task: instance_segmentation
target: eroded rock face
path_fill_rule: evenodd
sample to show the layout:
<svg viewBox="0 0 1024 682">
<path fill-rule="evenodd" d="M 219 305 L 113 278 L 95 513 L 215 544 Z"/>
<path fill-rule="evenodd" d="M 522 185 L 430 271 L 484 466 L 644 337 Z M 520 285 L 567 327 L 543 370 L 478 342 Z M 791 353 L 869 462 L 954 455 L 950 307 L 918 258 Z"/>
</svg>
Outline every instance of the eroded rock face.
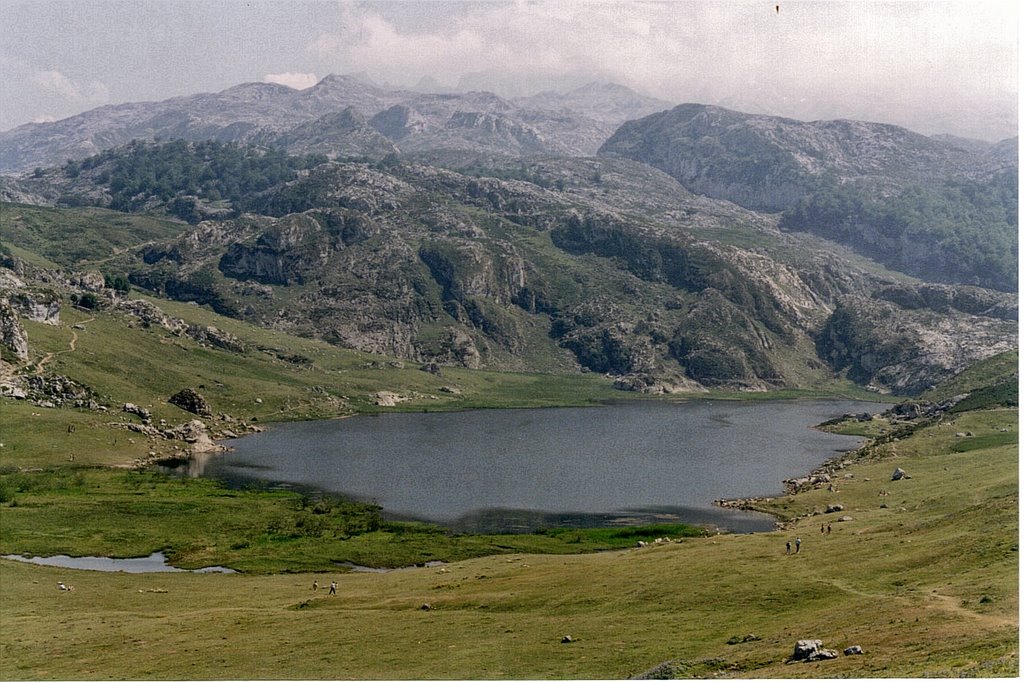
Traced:
<svg viewBox="0 0 1024 682">
<path fill-rule="evenodd" d="M 29 355 L 28 337 L 20 321 L 18 314 L 11 305 L 7 298 L 0 298 L 0 344 L 12 354 L 16 360 L 23 362 L 27 360 Z"/>
<path fill-rule="evenodd" d="M 938 312 L 930 308 L 906 308 L 887 300 L 842 297 L 818 338 L 818 352 L 837 370 L 846 370 L 851 378 L 860 383 L 875 385 L 900 395 L 912 395 L 958 373 L 977 361 L 1017 348 L 1017 322 L 1004 317 L 1005 309 L 998 301 L 977 314 L 950 307 Z M 992 294 L 1002 299 L 1010 296 Z"/>
<path fill-rule="evenodd" d="M 21 317 L 32 321 L 55 326 L 60 325 L 60 298 L 56 292 L 46 292 L 19 290 L 10 294 L 8 298 L 11 306 L 15 308 Z"/>
</svg>

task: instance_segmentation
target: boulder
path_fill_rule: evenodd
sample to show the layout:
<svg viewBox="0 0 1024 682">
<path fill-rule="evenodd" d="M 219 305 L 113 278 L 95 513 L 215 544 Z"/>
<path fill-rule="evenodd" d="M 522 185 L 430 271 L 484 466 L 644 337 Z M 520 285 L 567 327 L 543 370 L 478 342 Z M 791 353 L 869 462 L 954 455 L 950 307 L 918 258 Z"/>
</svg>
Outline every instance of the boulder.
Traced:
<svg viewBox="0 0 1024 682">
<path fill-rule="evenodd" d="M 814 639 L 804 639 L 798 641 L 795 646 L 790 661 L 799 662 L 810 662 L 838 658 L 838 653 L 834 650 L 823 648 L 822 640 Z"/>
<path fill-rule="evenodd" d="M 843 652 L 845 656 L 856 655 L 863 655 L 862 647 L 858 645 L 854 645 L 846 648 Z"/>
<path fill-rule="evenodd" d="M 237 337 L 214 326 L 206 325 L 189 325 L 186 330 L 185 333 L 200 344 L 209 345 L 232 352 L 239 353 L 245 353 L 245 346 Z"/>
<path fill-rule="evenodd" d="M 216 451 L 223 449 L 213 442 L 208 433 L 205 424 L 199 420 L 194 419 L 189 422 L 170 429 L 165 429 L 162 433 L 165 438 L 186 441 L 191 447 L 194 453 Z"/>
<path fill-rule="evenodd" d="M 191 388 L 185 388 L 180 391 L 169 398 L 168 402 L 187 411 L 200 416 L 212 417 L 212 412 L 209 405 L 203 396 Z"/>
<path fill-rule="evenodd" d="M 840 504 L 827 505 L 825 512 L 828 513 L 833 513 L 840 512 L 844 510 L 844 506 Z"/>
<path fill-rule="evenodd" d="M 137 415 L 145 422 L 149 422 L 151 419 L 151 414 L 149 410 L 136 405 L 132 403 L 125 403 L 122 409 L 124 412 Z"/>
<path fill-rule="evenodd" d="M 891 476 L 891 480 L 894 481 L 906 479 L 911 479 L 910 475 L 901 468 L 897 467 Z"/>
<path fill-rule="evenodd" d="M 95 271 L 87 271 L 75 275 L 71 277 L 71 284 L 86 291 L 99 292 L 105 288 L 106 281 L 104 276 L 101 272 Z"/>
<path fill-rule="evenodd" d="M 378 406 L 392 407 L 402 402 L 410 400 L 410 397 L 389 391 L 378 391 L 370 396 L 372 403 Z"/>
</svg>

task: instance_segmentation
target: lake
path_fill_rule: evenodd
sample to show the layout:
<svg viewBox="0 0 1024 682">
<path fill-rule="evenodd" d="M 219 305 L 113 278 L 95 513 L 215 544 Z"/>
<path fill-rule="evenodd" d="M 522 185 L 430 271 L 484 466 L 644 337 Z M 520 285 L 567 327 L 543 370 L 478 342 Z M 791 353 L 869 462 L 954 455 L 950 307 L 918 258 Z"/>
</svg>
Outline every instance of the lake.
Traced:
<svg viewBox="0 0 1024 682">
<path fill-rule="evenodd" d="M 165 555 L 161 552 L 155 552 L 147 557 L 125 558 L 121 559 L 99 556 L 72 557 L 68 555 L 58 555 L 46 557 L 37 556 L 33 557 L 9 554 L 0 556 L 0 558 L 42 565 L 93 571 L 139 573 L 166 572 L 186 572 L 185 569 L 180 569 L 168 564 Z M 234 570 L 218 566 L 213 566 L 190 571 L 201 573 L 235 573 Z"/>
<path fill-rule="evenodd" d="M 388 518 L 426 520 L 457 530 L 480 532 L 528 532 L 544 526 L 599 526 L 677 521 L 712 525 L 735 533 L 772 529 L 774 520 L 765 515 L 713 507 L 714 499 L 780 494 L 783 480 L 803 475 L 840 451 L 856 448 L 860 439 L 824 433 L 811 427 L 843 413 L 881 412 L 886 405 L 849 401 L 746 401 L 629 402 L 602 407 L 363 415 L 345 419 L 275 425 L 264 432 L 228 442 L 233 451 L 192 463 L 193 472 L 237 485 L 261 481 L 305 491 L 333 493 L 381 505 Z"/>
</svg>

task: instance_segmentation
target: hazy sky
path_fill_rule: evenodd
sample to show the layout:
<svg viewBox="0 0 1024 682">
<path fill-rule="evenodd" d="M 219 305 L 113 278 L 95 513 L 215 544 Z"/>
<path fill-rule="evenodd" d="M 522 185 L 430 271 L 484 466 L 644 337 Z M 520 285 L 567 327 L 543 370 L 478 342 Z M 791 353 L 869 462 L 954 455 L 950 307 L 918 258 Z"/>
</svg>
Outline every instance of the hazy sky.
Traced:
<svg viewBox="0 0 1024 682">
<path fill-rule="evenodd" d="M 101 105 L 220 90 L 246 81 L 274 81 L 304 89 L 329 73 L 365 73 L 378 82 L 411 87 L 426 76 L 443 86 L 487 87 L 507 96 L 597 80 L 616 81 L 672 102 L 717 103 L 743 110 L 805 118 L 863 118 L 898 123 L 926 133 L 945 132 L 994 139 L 1017 134 L 1018 20 L 1016 0 L 893 2 L 814 2 L 793 0 L 633 2 L 527 1 L 510 2 L 399 0 L 388 2 L 349 2 L 244 0 L 72 0 L 0 0 L 0 130 L 29 122 L 62 118 Z"/>
</svg>

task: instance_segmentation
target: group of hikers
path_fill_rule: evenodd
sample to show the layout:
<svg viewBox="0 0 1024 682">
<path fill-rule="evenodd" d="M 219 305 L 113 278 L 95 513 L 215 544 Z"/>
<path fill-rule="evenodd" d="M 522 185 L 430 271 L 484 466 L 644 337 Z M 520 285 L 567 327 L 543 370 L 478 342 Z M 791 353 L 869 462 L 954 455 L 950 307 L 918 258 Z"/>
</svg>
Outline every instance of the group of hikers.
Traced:
<svg viewBox="0 0 1024 682">
<path fill-rule="evenodd" d="M 330 584 L 329 591 L 329 595 L 336 595 L 337 587 L 336 581 L 332 580 Z M 318 580 L 313 581 L 312 589 L 315 593 L 319 588 Z"/>
<path fill-rule="evenodd" d="M 799 553 L 800 551 L 802 541 L 799 537 L 795 539 L 795 543 L 788 541 L 786 543 L 786 554 Z M 821 527 L 821 534 L 831 535 L 831 523 L 826 524 L 822 522 Z M 794 551 L 794 544 L 795 545 L 795 553 Z"/>
</svg>

